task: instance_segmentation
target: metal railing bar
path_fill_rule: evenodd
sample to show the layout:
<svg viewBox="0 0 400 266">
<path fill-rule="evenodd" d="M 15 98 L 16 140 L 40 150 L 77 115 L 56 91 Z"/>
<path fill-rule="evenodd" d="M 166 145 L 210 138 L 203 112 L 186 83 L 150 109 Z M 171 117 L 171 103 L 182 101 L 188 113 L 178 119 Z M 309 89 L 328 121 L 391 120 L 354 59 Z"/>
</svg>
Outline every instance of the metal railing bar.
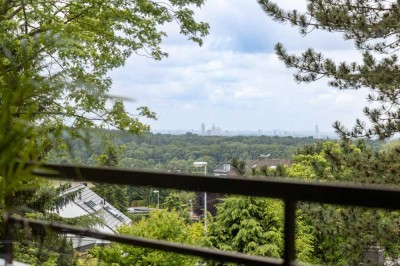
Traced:
<svg viewBox="0 0 400 266">
<path fill-rule="evenodd" d="M 94 230 L 86 229 L 60 224 L 28 219 L 20 217 L 9 217 L 5 215 L 3 217 L 4 221 L 10 225 L 14 225 L 19 224 L 23 226 L 29 226 L 33 228 L 46 228 L 61 233 L 67 233 L 101 239 L 139 247 L 148 248 L 177 253 L 213 260 L 237 263 L 247 265 L 283 265 L 282 260 L 248 255 L 242 253 L 238 253 L 202 248 L 186 245 L 159 240 L 149 239 L 124 235 L 116 235 L 108 233 L 100 232 Z M 300 264 L 292 263 L 291 266 L 299 265 Z"/>
<path fill-rule="evenodd" d="M 115 184 L 121 184 L 139 186 L 149 186 L 163 188 L 169 188 L 185 190 L 214 192 L 223 193 L 276 198 L 284 200 L 289 197 L 294 200 L 321 203 L 390 209 L 400 209 L 400 188 L 392 188 L 380 186 L 367 185 L 339 184 L 312 182 L 306 182 L 268 178 L 229 178 L 210 176 L 139 171 L 94 167 L 50 164 L 46 164 L 34 169 L 33 173 L 38 176 L 53 179 L 57 179 L 64 178 L 77 181 L 88 181 Z"/>
<path fill-rule="evenodd" d="M 4 222 L 4 242 L 6 254 L 5 255 L 5 259 L 6 265 L 10 264 L 11 266 L 13 262 L 13 236 L 11 230 L 11 226 L 8 222 Z M 7 221 L 5 220 L 4 220 L 2 221 Z"/>
<path fill-rule="evenodd" d="M 288 199 L 285 201 L 285 205 L 284 228 L 284 235 L 285 239 L 284 244 L 284 265 L 292 265 L 292 264 L 295 260 L 295 230 L 296 208 L 296 202 L 292 200 Z"/>
</svg>

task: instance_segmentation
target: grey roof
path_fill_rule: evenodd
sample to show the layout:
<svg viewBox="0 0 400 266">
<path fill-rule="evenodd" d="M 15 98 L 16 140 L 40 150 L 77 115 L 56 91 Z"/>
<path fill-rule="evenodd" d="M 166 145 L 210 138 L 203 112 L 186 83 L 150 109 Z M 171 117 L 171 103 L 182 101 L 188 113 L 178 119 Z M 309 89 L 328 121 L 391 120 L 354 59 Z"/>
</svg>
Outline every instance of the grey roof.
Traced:
<svg viewBox="0 0 400 266">
<path fill-rule="evenodd" d="M 290 166 L 291 164 L 291 160 L 287 159 L 270 159 L 267 157 L 260 156 L 256 159 L 252 160 L 247 160 L 246 163 L 245 167 L 246 171 L 247 171 L 252 168 L 259 168 L 264 166 L 269 167 L 275 167 L 279 165 L 285 165 Z M 213 170 L 214 174 L 233 176 L 238 175 L 235 171 L 231 166 L 230 162 L 224 162 L 222 163 L 221 163 Z"/>
<path fill-rule="evenodd" d="M 262 167 L 262 166 L 271 167 L 281 165 L 285 165 L 290 166 L 291 164 L 291 160 L 285 159 L 271 159 L 262 157 L 258 157 L 257 159 L 249 161 L 246 162 L 246 166 L 247 168 Z"/>
<path fill-rule="evenodd" d="M 132 223 L 131 219 L 102 198 L 83 184 L 70 188 L 64 191 L 62 194 L 63 195 L 79 190 L 80 190 L 79 194 L 74 198 L 73 202 L 79 206 L 89 214 L 99 214 L 104 221 L 106 226 L 113 231 L 118 227 L 122 225 L 128 225 Z M 67 206 L 63 208 L 69 208 Z"/>
</svg>

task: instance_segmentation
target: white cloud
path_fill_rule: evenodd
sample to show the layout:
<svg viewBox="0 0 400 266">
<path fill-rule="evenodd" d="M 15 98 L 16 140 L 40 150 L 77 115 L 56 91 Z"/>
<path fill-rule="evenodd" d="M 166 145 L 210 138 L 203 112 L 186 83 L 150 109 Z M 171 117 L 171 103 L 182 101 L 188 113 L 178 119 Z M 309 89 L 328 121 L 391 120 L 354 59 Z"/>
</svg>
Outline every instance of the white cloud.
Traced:
<svg viewBox="0 0 400 266">
<path fill-rule="evenodd" d="M 234 98 L 239 100 L 241 101 L 245 101 L 249 100 L 252 101 L 257 100 L 261 100 L 268 94 L 260 88 L 254 87 L 244 87 L 246 88 L 239 89 L 234 92 Z"/>
<path fill-rule="evenodd" d="M 217 103 L 221 102 L 226 101 L 226 100 L 228 96 L 224 91 L 222 88 L 214 88 L 216 89 L 210 91 L 208 99 L 211 103 Z"/>
</svg>

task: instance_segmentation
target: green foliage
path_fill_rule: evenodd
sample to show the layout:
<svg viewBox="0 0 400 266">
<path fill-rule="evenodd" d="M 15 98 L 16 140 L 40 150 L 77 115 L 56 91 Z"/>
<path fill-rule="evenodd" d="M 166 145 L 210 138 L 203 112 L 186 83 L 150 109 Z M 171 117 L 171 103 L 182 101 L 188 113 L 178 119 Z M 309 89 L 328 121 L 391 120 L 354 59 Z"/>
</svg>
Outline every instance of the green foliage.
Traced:
<svg viewBox="0 0 400 266">
<path fill-rule="evenodd" d="M 43 220 L 49 222 L 53 222 L 66 225 L 77 226 L 84 228 L 92 228 L 96 226 L 96 225 L 100 225 L 104 224 L 104 222 L 102 218 L 97 215 L 95 215 L 89 214 L 76 217 L 68 218 L 66 218 L 62 217 L 55 213 L 47 213 L 43 214 L 39 213 L 28 213 L 24 216 L 29 219 L 34 219 Z"/>
<path fill-rule="evenodd" d="M 281 177 L 286 177 L 288 173 L 287 172 L 288 166 L 286 165 L 280 165 L 280 164 L 275 167 L 272 167 L 265 165 L 258 167 L 247 165 L 245 160 L 238 160 L 237 158 L 233 158 L 231 161 L 231 169 L 237 174 L 235 175 L 243 176 L 247 175 L 248 176 L 259 176 L 257 177 L 263 176 L 270 177 L 274 176 Z"/>
<path fill-rule="evenodd" d="M 71 126 L 79 128 L 110 126 L 136 133 L 148 131 L 148 126 L 141 123 L 138 117 L 157 118 L 147 107 L 138 107 L 136 117 L 127 113 L 121 99 L 114 99 L 107 94 L 112 82 L 107 75 L 107 71 L 124 65 L 126 59 L 134 53 L 148 56 L 158 60 L 168 55 L 160 49 L 161 40 L 167 34 L 160 30 L 161 26 L 175 22 L 179 25 L 181 34 L 201 45 L 202 39 L 208 32 L 209 28 L 208 24 L 195 21 L 193 9 L 200 8 L 205 2 L 201 0 L 167 1 L 154 2 L 148 1 L 111 0 L 103 1 L 94 0 L 65 2 L 57 0 L 45 1 L 2 1 L 0 25 L 1 60 L 0 65 L 1 71 L 0 82 L 2 86 L 10 81 L 14 87 L 21 86 L 29 88 L 10 111 L 16 117 L 25 116 L 27 121 L 33 121 L 53 127 L 64 123 L 68 120 Z"/>
<path fill-rule="evenodd" d="M 248 254 L 280 258 L 283 254 L 283 208 L 282 203 L 276 200 L 261 198 L 251 197 L 231 196 L 223 199 L 223 202 L 217 206 L 217 214 L 213 223 L 209 226 L 208 235 L 208 241 L 210 246 L 223 250 L 243 252 Z M 311 261 L 313 235 L 311 234 L 310 229 L 299 215 L 296 237 L 298 246 L 297 255 L 299 261 L 306 262 Z"/>
<path fill-rule="evenodd" d="M 126 59 L 133 53 L 147 52 L 157 60 L 167 55 L 160 48 L 161 38 L 165 33 L 157 29 L 161 25 L 175 21 L 180 25 L 181 33 L 199 44 L 208 31 L 208 24 L 194 21 L 192 8 L 200 7 L 204 4 L 202 0 L 168 1 L 155 3 L 147 1 L 86 1 L 82 3 L 78 1 L 66 2 L 53 0 L 49 1 L 1 1 L 0 20 L 0 127 L 3 129 L 0 134 L 0 206 L 7 209 L 14 208 L 19 203 L 30 204 L 19 196 L 40 187 L 37 180 L 29 177 L 30 169 L 23 166 L 24 161 L 41 161 L 52 147 L 58 146 L 60 137 L 65 139 L 83 135 L 79 128 L 111 126 L 135 133 L 148 131 L 148 126 L 141 123 L 139 117 L 155 118 L 155 114 L 145 107 L 138 107 L 137 116 L 131 116 L 125 110 L 121 100 L 116 100 L 111 108 L 107 107 L 113 99 L 107 94 L 112 82 L 106 75 L 109 70 L 123 65 Z M 40 195 L 34 195 L 44 205 L 47 193 L 43 190 Z M 63 128 L 65 123 L 73 127 Z"/>
<path fill-rule="evenodd" d="M 289 176 L 315 180 L 343 181 L 357 183 L 366 183 L 399 185 L 400 168 L 399 170 L 400 163 L 398 159 L 400 154 L 400 149 L 396 147 L 387 151 L 373 151 L 362 139 L 354 143 L 346 141 L 340 142 L 327 142 L 321 143 L 315 146 L 307 146 L 298 150 L 297 154 L 293 157 L 293 163 L 289 170 Z"/>
<path fill-rule="evenodd" d="M 181 199 L 181 195 L 175 192 L 172 192 L 166 196 L 162 205 L 162 208 L 167 209 L 167 210 L 176 212 L 183 218 L 187 221 L 189 221 L 189 212 L 187 203 L 186 203 Z"/>
<path fill-rule="evenodd" d="M 118 233 L 142 237 L 166 240 L 179 243 L 183 243 L 193 245 L 197 245 L 201 239 L 202 226 L 197 223 L 189 225 L 185 224 L 184 219 L 176 212 L 164 210 L 156 210 L 150 214 L 150 217 L 128 226 L 123 226 L 118 229 Z M 100 261 L 108 265 L 119 265 L 123 266 L 138 265 L 193 265 L 197 262 L 196 258 L 180 255 L 147 249 L 133 247 L 120 244 L 112 244 L 104 248 L 96 247 L 89 252 Z"/>
<path fill-rule="evenodd" d="M 271 176 L 280 177 L 285 177 L 289 174 L 287 173 L 288 169 L 288 166 L 286 165 L 277 165 L 276 168 L 270 167 L 264 165 L 259 168 L 251 168 L 251 175 L 254 176 L 260 176 L 273 177 Z"/>
<path fill-rule="evenodd" d="M 92 190 L 97 194 L 119 210 L 125 212 L 130 205 L 129 203 L 128 196 L 127 186 L 120 185 L 116 185 L 101 183 L 96 183 Z M 104 148 L 104 152 L 96 157 L 97 164 L 101 166 L 108 167 L 116 167 L 118 164 L 118 157 L 121 152 L 121 148 L 119 149 L 108 141 L 103 142 Z"/>
<path fill-rule="evenodd" d="M 336 0 L 308 0 L 307 9 L 305 13 L 298 12 L 297 10 L 285 11 L 272 1 L 268 0 L 257 0 L 262 8 L 270 17 L 279 22 L 287 22 L 294 26 L 299 28 L 302 35 L 306 35 L 315 29 L 323 30 L 334 33 L 338 32 L 342 34 L 345 40 L 352 41 L 357 49 L 362 55 L 363 61 L 359 63 L 355 62 L 336 62 L 311 48 L 300 55 L 292 55 L 287 52 L 282 44 L 278 43 L 275 48 L 277 54 L 287 67 L 297 69 L 295 76 L 297 82 L 312 82 L 324 77 L 329 78 L 329 85 L 339 89 L 352 89 L 369 88 L 370 92 L 368 96 L 369 105 L 362 110 L 367 117 L 370 125 L 357 119 L 355 127 L 350 131 L 344 128 L 339 122 L 335 122 L 334 127 L 343 138 L 365 136 L 369 137 L 376 136 L 382 139 L 389 138 L 400 131 L 399 92 L 399 59 L 397 54 L 400 46 L 400 38 L 396 35 L 397 29 L 397 22 L 399 18 L 399 1 L 353 0 L 348 1 Z"/>
<path fill-rule="evenodd" d="M 231 164 L 230 162 L 232 168 L 237 174 L 241 176 L 245 175 L 247 171 L 246 167 L 246 163 L 245 160 L 238 160 L 235 156 L 233 159 L 232 157 Z"/>
<path fill-rule="evenodd" d="M 43 179 L 30 178 L 30 181 L 26 180 L 22 183 L 26 186 L 24 188 L 14 192 L 12 201 L 8 203 L 8 208 L 13 212 L 21 215 L 25 215 L 27 213 L 38 213 L 43 215 L 51 211 L 57 210 L 63 207 L 76 197 L 79 191 L 64 196 L 60 196 L 61 191 L 69 187 L 69 184 L 66 184 L 57 188 L 55 188 L 51 182 L 42 180 Z"/>
<path fill-rule="evenodd" d="M 19 57 L 11 53 L 4 42 L 0 38 L 0 43 L 2 46 L 0 50 L 0 90 L 0 128 L 2 129 L 0 133 L 0 203 L 1 209 L 9 210 L 14 207 L 14 197 L 17 192 L 24 189 L 33 189 L 37 181 L 29 175 L 31 168 L 29 167 L 25 168 L 24 162 L 41 157 L 43 152 L 48 150 L 48 142 L 45 140 L 49 133 L 49 127 L 34 127 L 29 118 L 33 110 L 22 104 L 23 99 L 29 98 L 32 94 L 39 86 L 34 77 L 34 72 L 30 71 L 30 63 L 28 55 L 32 52 L 22 42 L 18 42 L 15 48 L 22 53 Z M 3 29 L 1 35 L 5 33 L 7 29 Z M 19 70 L 21 68 L 25 69 L 21 74 Z"/>
<path fill-rule="evenodd" d="M 398 229 L 400 224 L 400 213 L 372 209 L 310 204 L 302 203 L 301 209 L 315 233 L 315 237 L 313 254 L 322 264 L 341 265 L 357 264 L 361 261 L 366 250 L 372 246 L 379 246 L 384 248 L 387 256 L 397 257 L 400 253 L 400 233 Z M 398 166 L 399 150 L 395 147 L 386 151 L 374 152 L 361 140 L 355 143 L 346 142 L 326 142 L 304 147 L 297 152 L 293 159 L 293 163 L 288 170 L 289 176 L 307 180 L 336 181 L 359 183 L 369 183 L 399 185 L 399 177 Z"/>
<path fill-rule="evenodd" d="M 103 222 L 98 216 L 89 215 L 73 218 L 64 218 L 51 211 L 53 211 L 61 208 L 70 202 L 78 193 L 72 193 L 60 197 L 59 194 L 61 190 L 68 186 L 68 184 L 56 189 L 47 182 L 38 182 L 35 184 L 41 186 L 28 190 L 24 190 L 16 192 L 13 211 L 22 215 L 29 219 L 35 219 L 81 227 L 90 228 Z M 20 228 L 15 231 L 14 238 L 18 241 L 15 247 L 14 258 L 19 261 L 33 265 L 46 265 L 50 266 L 63 265 L 75 265 L 75 252 L 70 241 L 66 236 L 55 233 L 49 230 L 37 228 L 32 229 L 28 228 Z"/>
<path fill-rule="evenodd" d="M 96 258 L 89 254 L 90 255 L 88 255 L 84 257 L 78 258 L 77 261 L 76 265 L 79 266 L 107 266 L 106 264 L 101 262 Z"/>
<path fill-rule="evenodd" d="M 92 189 L 93 191 L 112 205 L 119 210 L 123 212 L 125 212 L 130 205 L 129 204 L 127 190 L 126 186 L 120 185 L 100 184 L 96 184 Z"/>
<path fill-rule="evenodd" d="M 392 140 L 387 142 L 383 145 L 382 146 L 380 150 L 382 152 L 388 153 L 392 153 L 399 149 L 400 145 L 400 140 L 398 139 L 394 139 Z"/>
<path fill-rule="evenodd" d="M 208 170 L 209 172 L 222 162 L 227 162 L 235 157 L 239 160 L 252 159 L 256 158 L 260 154 L 271 153 L 271 158 L 278 159 L 290 158 L 296 151 L 299 147 L 317 142 L 318 141 L 310 137 L 304 138 L 282 137 L 258 136 L 236 136 L 232 137 L 214 136 L 199 136 L 194 134 L 188 135 L 172 135 L 150 134 L 135 136 L 117 131 L 100 131 L 94 130 L 89 133 L 92 146 L 87 148 L 80 140 L 75 140 L 70 143 L 73 154 L 73 158 L 83 164 L 98 165 L 97 157 L 105 152 L 103 141 L 104 135 L 111 136 L 112 141 L 111 144 L 118 146 L 122 146 L 124 150 L 123 154 L 118 154 L 118 166 L 130 169 L 165 170 L 173 172 L 177 172 L 177 170 L 188 173 L 197 171 L 193 166 L 193 161 L 204 161 L 208 162 Z M 59 151 L 53 150 L 48 159 L 52 162 L 59 162 L 66 161 L 68 155 Z"/>
<path fill-rule="evenodd" d="M 18 261 L 32 265 L 58 266 L 59 265 L 72 266 L 76 265 L 75 253 L 71 241 L 65 236 L 60 236 L 51 232 L 43 232 L 39 235 L 26 228 L 19 229 L 15 233 L 21 240 L 14 245 L 15 249 L 14 258 Z M 23 236 L 18 236 L 19 234 L 23 234 Z"/>
<path fill-rule="evenodd" d="M 112 69 L 122 66 L 130 55 L 144 53 L 157 60 L 168 55 L 160 49 L 161 40 L 167 34 L 159 29 L 163 25 L 176 22 L 179 26 L 181 34 L 201 45 L 202 39 L 208 32 L 209 28 L 208 24 L 195 21 L 193 9 L 199 8 L 204 4 L 204 0 L 162 1 L 156 2 L 146 1 L 113 0 L 65 1 L 56 0 L 42 1 L 18 1 L 0 0 L 0 129 L 0 209 L 21 214 L 32 213 L 35 217 L 56 218 L 51 215 L 46 216 L 46 212 L 67 202 L 69 200 L 57 198 L 57 192 L 47 184 L 31 176 L 31 167 L 26 167 L 25 162 L 31 161 L 42 162 L 50 150 L 62 141 L 77 137 L 83 137 L 82 128 L 113 127 L 133 133 L 142 133 L 149 130 L 149 126 L 142 123 L 139 119 L 143 117 L 155 119 L 156 115 L 146 107 L 138 107 L 136 114 L 130 114 L 126 111 L 122 100 L 111 97 L 108 93 L 112 83 L 107 74 Z M 44 265 L 68 265 L 72 263 L 54 253 L 58 244 L 65 247 L 64 253 L 70 255 L 74 252 L 63 239 L 54 234 L 51 240 L 47 240 L 38 246 L 37 240 L 33 238 L 33 244 L 20 244 L 17 258 L 37 254 L 26 260 L 33 264 Z M 113 164 L 114 157 L 101 158 L 104 164 Z M 39 253 L 42 248 L 50 252 L 43 256 L 47 252 Z M 21 234 L 21 241 L 26 241 L 25 236 Z"/>
<path fill-rule="evenodd" d="M 304 204 L 301 208 L 308 217 L 312 225 L 312 229 L 316 234 L 313 252 L 314 256 L 318 258 L 321 264 L 338 265 L 354 265 L 362 261 L 365 253 L 371 246 L 379 246 L 385 249 L 385 256 L 390 257 L 397 257 L 400 253 L 399 233 L 398 229 L 400 224 L 400 213 L 372 209 L 323 205 L 311 204 L 313 205 Z"/>
</svg>

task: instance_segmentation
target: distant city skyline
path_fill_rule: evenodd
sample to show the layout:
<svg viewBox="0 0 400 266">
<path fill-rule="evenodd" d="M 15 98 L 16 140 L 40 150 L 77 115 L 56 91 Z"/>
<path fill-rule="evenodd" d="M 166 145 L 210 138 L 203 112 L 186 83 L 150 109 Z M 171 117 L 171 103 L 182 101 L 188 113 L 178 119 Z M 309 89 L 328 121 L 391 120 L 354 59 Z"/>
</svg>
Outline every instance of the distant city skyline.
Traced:
<svg viewBox="0 0 400 266">
<path fill-rule="evenodd" d="M 175 129 L 151 130 L 152 133 L 169 134 L 176 135 L 180 135 L 188 133 L 197 134 L 201 136 L 236 136 L 240 135 L 247 136 L 279 136 L 283 137 L 287 136 L 298 137 L 309 137 L 320 138 L 325 139 L 326 138 L 335 139 L 339 137 L 333 132 L 320 132 L 317 125 L 309 130 L 295 130 L 291 131 L 279 129 L 274 129 L 264 130 L 260 129 L 256 130 L 230 130 L 224 129 L 213 123 L 211 125 L 208 129 L 206 123 L 201 123 L 199 128 L 195 129 Z"/>
<path fill-rule="evenodd" d="M 310 135 L 317 135 L 315 125 L 314 125 L 309 128 L 298 128 L 300 129 L 292 128 L 278 128 L 280 127 L 272 128 L 243 128 L 237 127 L 229 128 L 225 128 L 221 126 L 217 123 L 211 123 L 209 124 L 205 123 L 205 132 L 211 129 L 213 124 L 222 131 L 226 131 L 237 132 L 244 131 L 255 132 L 259 131 L 266 132 L 272 132 L 276 130 L 280 132 L 307 132 L 312 134 Z M 177 128 L 172 127 L 160 128 L 154 126 L 149 130 L 154 131 L 170 131 L 168 130 L 177 131 L 188 132 L 195 131 L 203 135 L 201 127 L 191 127 L 185 126 Z M 317 130 L 321 134 L 336 134 L 333 127 L 326 130 Z"/>
</svg>

